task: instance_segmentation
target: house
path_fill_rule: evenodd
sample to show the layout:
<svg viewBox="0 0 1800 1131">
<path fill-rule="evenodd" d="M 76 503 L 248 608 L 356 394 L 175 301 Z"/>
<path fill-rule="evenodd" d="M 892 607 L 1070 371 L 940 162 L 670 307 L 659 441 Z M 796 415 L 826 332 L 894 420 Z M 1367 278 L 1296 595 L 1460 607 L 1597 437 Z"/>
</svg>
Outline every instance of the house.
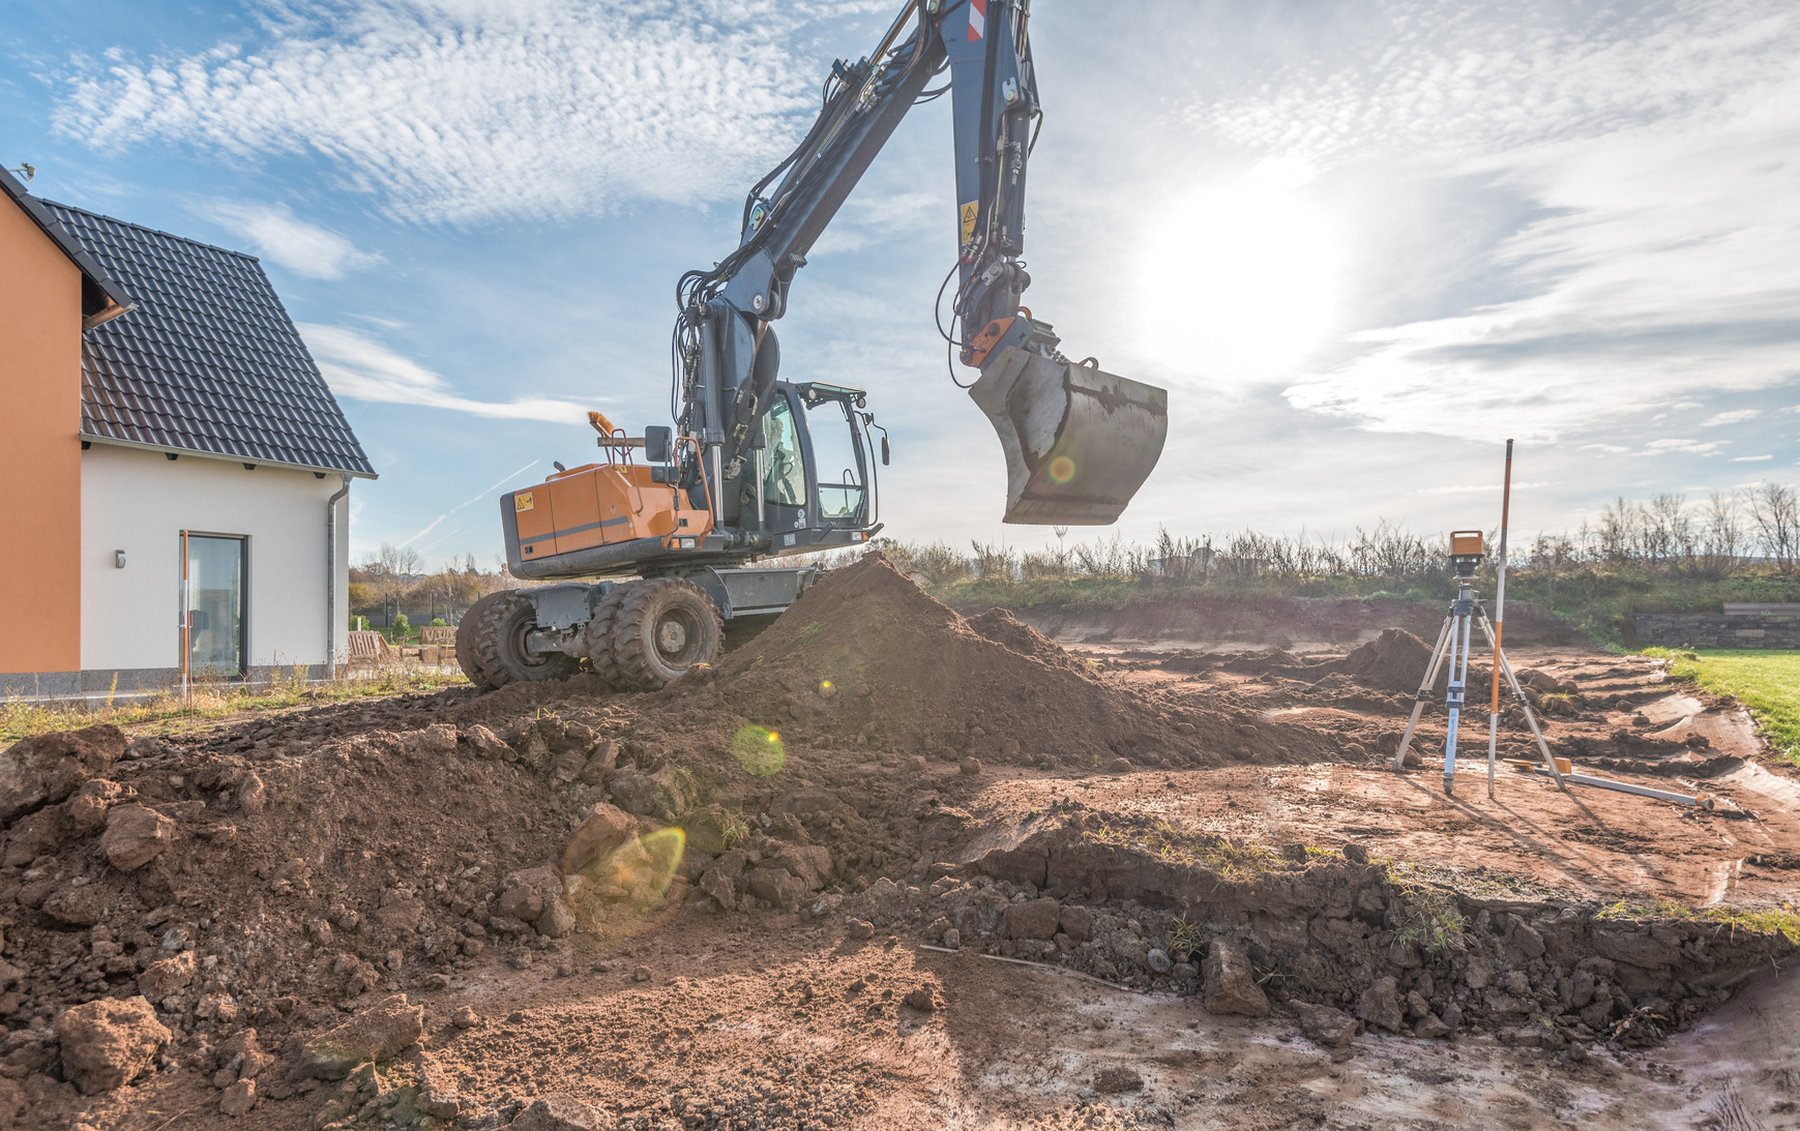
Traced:
<svg viewBox="0 0 1800 1131">
<path fill-rule="evenodd" d="M 60 694 L 170 686 L 185 676 L 231 679 L 304 665 L 317 676 L 342 659 L 347 611 L 347 498 L 352 480 L 376 474 L 256 258 L 32 196 L 11 174 L 0 172 L 0 478 L 6 501 L 0 509 L 0 695 Z"/>
</svg>

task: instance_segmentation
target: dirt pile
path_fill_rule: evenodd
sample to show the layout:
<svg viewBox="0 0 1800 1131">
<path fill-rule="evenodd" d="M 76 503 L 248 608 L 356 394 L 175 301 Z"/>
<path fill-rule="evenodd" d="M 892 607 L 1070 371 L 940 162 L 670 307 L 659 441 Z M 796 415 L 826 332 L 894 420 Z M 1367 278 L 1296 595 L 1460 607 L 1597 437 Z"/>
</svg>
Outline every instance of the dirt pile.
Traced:
<svg viewBox="0 0 1800 1131">
<path fill-rule="evenodd" d="M 1413 692 L 1417 690 L 1431 664 L 1432 648 L 1423 639 L 1404 629 L 1391 628 L 1384 630 L 1374 639 L 1351 650 L 1340 663 L 1342 671 L 1366 686 L 1401 692 Z"/>
<path fill-rule="evenodd" d="M 144 1000 L 170 1032 L 176 1059 L 206 1064 L 246 1028 L 313 1024 L 335 1017 L 337 1007 L 375 989 L 436 988 L 494 944 L 533 940 L 542 929 L 503 915 L 499 902 L 508 873 L 553 859 L 600 792 L 595 785 L 617 750 L 585 725 L 531 719 L 502 737 L 486 726 L 439 723 L 402 732 L 376 731 L 290 748 L 217 754 L 210 747 L 237 743 L 229 730 L 189 746 L 100 728 L 27 740 L 0 755 L 0 765 L 19 773 L 54 765 L 63 776 L 44 789 L 32 782 L 6 795 L 19 815 L 6 826 L 0 873 L 4 959 L 0 965 L 0 1019 L 6 1026 L 4 1062 L 16 1075 L 58 1072 L 86 1089 L 105 1077 L 67 1034 L 86 1031 L 73 1007 L 104 998 Z M 115 1076 L 121 1082 L 150 1060 L 154 1047 Z"/>
<path fill-rule="evenodd" d="M 779 730 L 787 739 L 950 758 L 967 756 L 998 764 L 1090 766 L 1121 758 L 1153 764 L 1206 765 L 1256 757 L 1259 751 L 1224 717 L 1188 704 L 1178 705 L 1108 679 L 1008 613 L 994 610 L 966 620 L 920 590 L 877 554 L 827 575 L 772 627 L 723 660 L 712 677 L 675 693 L 700 698 L 719 688 L 723 703 L 748 719 Z"/>
</svg>

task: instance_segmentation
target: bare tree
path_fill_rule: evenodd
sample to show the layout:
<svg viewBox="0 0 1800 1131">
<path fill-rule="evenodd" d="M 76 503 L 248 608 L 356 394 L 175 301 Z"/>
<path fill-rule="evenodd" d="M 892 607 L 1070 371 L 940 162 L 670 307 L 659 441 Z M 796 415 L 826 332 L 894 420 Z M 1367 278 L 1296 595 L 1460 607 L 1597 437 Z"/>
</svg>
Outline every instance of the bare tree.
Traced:
<svg viewBox="0 0 1800 1131">
<path fill-rule="evenodd" d="M 1792 486 L 1766 481 L 1747 492 L 1751 518 L 1760 537 L 1765 554 L 1782 570 L 1790 569 L 1800 558 L 1800 496 Z"/>
<path fill-rule="evenodd" d="M 1702 517 L 1703 527 L 1703 550 L 1708 570 L 1715 575 L 1722 575 L 1734 569 L 1747 547 L 1747 537 L 1737 499 L 1733 495 L 1720 491 L 1713 491 L 1709 495 Z"/>
<path fill-rule="evenodd" d="M 1656 496 L 1647 504 L 1638 509 L 1640 534 L 1639 547 L 1642 556 L 1652 565 L 1690 564 L 1695 548 L 1694 523 L 1681 493 L 1664 493 Z"/>
<path fill-rule="evenodd" d="M 367 555 L 357 568 L 360 575 L 357 579 L 372 585 L 382 601 L 384 623 L 391 624 L 401 601 L 411 587 L 415 578 L 423 569 L 423 557 L 416 549 L 383 543 L 375 553 Z"/>
<path fill-rule="evenodd" d="M 1603 509 L 1597 531 L 1598 555 L 1603 560 L 1616 563 L 1628 560 L 1633 554 L 1639 505 L 1620 496 Z"/>
</svg>

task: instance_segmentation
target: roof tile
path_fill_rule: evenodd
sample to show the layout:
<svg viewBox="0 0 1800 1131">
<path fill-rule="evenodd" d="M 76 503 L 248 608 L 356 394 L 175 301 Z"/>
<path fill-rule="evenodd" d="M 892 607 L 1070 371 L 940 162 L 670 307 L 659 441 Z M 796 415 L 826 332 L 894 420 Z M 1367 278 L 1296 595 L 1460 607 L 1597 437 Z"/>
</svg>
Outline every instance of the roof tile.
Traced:
<svg viewBox="0 0 1800 1131">
<path fill-rule="evenodd" d="M 83 435 L 163 448 L 373 477 L 373 468 L 257 259 L 62 204 L 41 201 L 61 225 L 136 302 L 127 313 L 84 332 Z"/>
</svg>

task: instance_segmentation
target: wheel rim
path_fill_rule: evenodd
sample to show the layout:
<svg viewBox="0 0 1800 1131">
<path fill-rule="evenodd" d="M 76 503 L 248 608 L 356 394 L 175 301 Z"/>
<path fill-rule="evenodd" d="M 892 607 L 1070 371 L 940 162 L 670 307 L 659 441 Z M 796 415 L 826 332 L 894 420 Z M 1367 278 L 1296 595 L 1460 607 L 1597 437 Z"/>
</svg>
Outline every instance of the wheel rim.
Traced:
<svg viewBox="0 0 1800 1131">
<path fill-rule="evenodd" d="M 536 654 L 529 648 L 528 635 L 536 626 L 535 620 L 528 615 L 516 620 L 509 635 L 508 641 L 510 656 L 522 666 L 529 668 L 539 668 L 550 662 L 550 656 Z"/>
<path fill-rule="evenodd" d="M 691 609 L 679 608 L 668 610 L 659 618 L 654 631 L 656 652 L 660 661 L 671 668 L 683 669 L 691 666 L 697 658 L 702 635 L 698 618 Z"/>
<path fill-rule="evenodd" d="M 663 619 L 657 630 L 657 645 L 660 653 L 666 656 L 678 655 L 685 646 L 689 635 L 688 628 L 679 618 L 670 616 Z"/>
</svg>

